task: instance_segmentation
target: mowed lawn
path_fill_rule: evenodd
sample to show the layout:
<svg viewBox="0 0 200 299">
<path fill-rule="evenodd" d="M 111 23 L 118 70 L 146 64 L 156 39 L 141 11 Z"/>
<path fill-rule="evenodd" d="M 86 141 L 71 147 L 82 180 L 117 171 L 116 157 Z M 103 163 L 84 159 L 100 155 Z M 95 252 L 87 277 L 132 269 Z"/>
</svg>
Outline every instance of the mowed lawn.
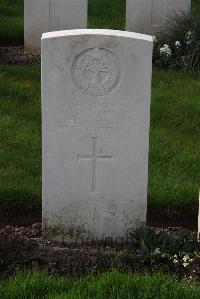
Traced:
<svg viewBox="0 0 200 299">
<path fill-rule="evenodd" d="M 0 283 L 0 298 L 7 299 L 34 299 L 38 298 L 61 299 L 117 299 L 153 299 L 198 299 L 200 296 L 200 285 L 196 283 L 189 283 L 185 281 L 179 281 L 172 277 L 170 277 L 161 273 L 151 274 L 134 274 L 128 273 L 124 274 L 115 270 L 109 273 L 104 273 L 96 277 L 91 275 L 89 277 L 77 279 L 66 277 L 50 276 L 40 273 L 35 272 L 35 273 L 18 274 L 9 281 Z"/>
<path fill-rule="evenodd" d="M 200 85 L 199 74 L 154 70 L 153 74 L 152 91 L 151 123 L 150 142 L 149 180 L 148 201 L 150 215 L 158 214 L 165 217 L 190 216 L 196 216 L 198 201 L 200 158 Z M 36 207 L 40 208 L 41 204 L 41 121 L 40 98 L 40 66 L 0 66 L 0 134 L 1 138 L 0 147 L 1 158 L 0 163 L 0 210 L 3 214 L 18 213 L 25 213 Z"/>
</svg>

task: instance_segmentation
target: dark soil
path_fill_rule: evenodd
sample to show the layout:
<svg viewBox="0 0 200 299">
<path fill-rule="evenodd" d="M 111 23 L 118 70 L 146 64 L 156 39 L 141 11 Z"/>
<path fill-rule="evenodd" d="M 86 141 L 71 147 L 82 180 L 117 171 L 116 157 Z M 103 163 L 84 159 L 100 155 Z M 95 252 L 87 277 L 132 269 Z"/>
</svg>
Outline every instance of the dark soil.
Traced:
<svg viewBox="0 0 200 299">
<path fill-rule="evenodd" d="M 7 278 L 14 274 L 18 270 L 26 270 L 30 269 L 45 270 L 52 274 L 81 276 L 92 272 L 95 273 L 99 273 L 113 268 L 119 268 L 126 271 L 128 270 L 133 271 L 148 272 L 152 271 L 151 263 L 147 263 L 133 259 L 130 255 L 130 249 L 126 246 L 112 244 L 108 245 L 104 244 L 82 245 L 68 245 L 44 240 L 41 238 L 42 232 L 42 227 L 41 223 L 36 223 L 28 227 L 0 226 L 0 278 L 3 279 Z M 198 281 L 200 281 L 200 261 L 196 260 L 190 267 L 184 268 L 171 263 L 165 264 L 162 267 L 163 270 L 170 273 L 175 273 L 181 277 L 188 277 L 193 278 Z M 174 228 L 167 231 L 172 234 L 176 229 Z M 164 229 L 155 228 L 157 232 Z"/>
<path fill-rule="evenodd" d="M 147 223 L 149 226 L 158 227 L 163 227 L 167 228 L 172 227 L 182 227 L 182 228 L 194 231 L 197 228 L 198 224 L 198 215 L 188 217 L 182 216 L 183 217 L 178 217 L 174 216 L 170 218 L 165 216 L 161 217 L 157 214 L 156 215 L 154 214 L 150 215 L 150 212 L 147 216 Z"/>
<path fill-rule="evenodd" d="M 18 212 L 9 210 L 9 215 L 8 213 L 4 213 L 0 211 L 0 227 L 3 226 L 9 225 L 14 226 L 29 226 L 33 223 L 42 221 L 42 215 L 41 211 L 42 209 L 40 205 L 39 207 L 31 208 L 31 211 L 26 211 L 24 214 L 24 211 L 16 211 Z M 198 222 L 198 217 L 175 217 L 169 218 L 165 217 L 161 217 L 158 215 L 149 215 L 151 214 L 147 215 L 147 224 L 148 226 L 157 227 L 167 228 L 174 227 L 181 227 L 190 230 L 194 231 L 197 227 L 198 225 L 197 220 Z"/>
<path fill-rule="evenodd" d="M 22 46 L 16 46 L 14 47 L 0 47 L 0 64 L 13 64 L 11 65 L 18 64 L 31 64 L 40 63 L 41 60 L 41 56 L 39 51 L 26 52 Z"/>
</svg>

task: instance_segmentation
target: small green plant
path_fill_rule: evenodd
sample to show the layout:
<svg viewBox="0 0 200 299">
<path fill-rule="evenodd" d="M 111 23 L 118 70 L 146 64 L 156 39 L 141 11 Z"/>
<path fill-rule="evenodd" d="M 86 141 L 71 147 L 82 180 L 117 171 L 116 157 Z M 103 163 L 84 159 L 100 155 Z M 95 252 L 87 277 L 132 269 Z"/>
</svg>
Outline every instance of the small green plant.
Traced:
<svg viewBox="0 0 200 299">
<path fill-rule="evenodd" d="M 182 13 L 181 15 L 173 14 L 168 17 L 167 28 L 166 32 L 158 35 L 155 39 L 154 52 L 154 64 L 160 67 L 169 68 L 182 68 L 182 69 L 200 72 L 200 10 L 197 6 L 188 13 Z"/>
<path fill-rule="evenodd" d="M 165 260 L 175 263 L 181 262 L 184 267 L 193 261 L 193 256 L 198 256 L 197 252 L 200 251 L 200 244 L 196 237 L 191 232 L 184 230 L 177 231 L 173 236 L 168 234 L 165 232 L 161 232 L 157 233 L 149 227 L 144 228 L 146 229 L 140 229 L 133 234 L 132 235 L 132 239 L 134 247 L 129 257 L 140 261 L 143 263 L 149 263 L 152 265 L 156 263 L 162 262 Z"/>
<path fill-rule="evenodd" d="M 146 227 L 148 228 L 138 230 L 133 236 L 135 242 L 139 249 L 142 253 L 151 253 L 157 251 L 173 253 L 180 251 L 189 253 L 199 249 L 199 243 L 196 237 L 190 232 L 186 230 L 181 230 L 176 232 L 173 236 L 163 232 L 156 233 L 154 230 L 149 227 Z"/>
</svg>

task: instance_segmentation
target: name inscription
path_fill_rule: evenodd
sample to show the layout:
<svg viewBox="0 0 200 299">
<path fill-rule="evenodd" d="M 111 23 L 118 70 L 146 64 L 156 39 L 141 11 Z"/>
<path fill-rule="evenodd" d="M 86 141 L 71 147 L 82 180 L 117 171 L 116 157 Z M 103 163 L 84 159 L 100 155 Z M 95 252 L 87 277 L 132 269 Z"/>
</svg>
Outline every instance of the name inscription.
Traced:
<svg viewBox="0 0 200 299">
<path fill-rule="evenodd" d="M 100 132 L 109 130 L 126 132 L 128 131 L 126 119 L 127 111 L 127 107 L 123 104 L 111 104 L 106 102 L 102 103 L 94 103 L 84 104 L 80 102 L 70 102 L 66 107 L 65 112 L 65 117 L 60 121 L 56 127 L 58 131 L 63 131 L 75 129 L 79 130 L 83 130 L 93 132 Z"/>
</svg>

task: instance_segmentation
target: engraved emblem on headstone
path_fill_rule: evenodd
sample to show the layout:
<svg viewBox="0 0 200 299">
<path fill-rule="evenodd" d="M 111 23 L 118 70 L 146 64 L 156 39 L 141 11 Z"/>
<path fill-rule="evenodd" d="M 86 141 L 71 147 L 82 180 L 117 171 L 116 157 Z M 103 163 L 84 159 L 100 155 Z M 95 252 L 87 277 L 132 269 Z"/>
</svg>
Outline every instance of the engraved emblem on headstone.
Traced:
<svg viewBox="0 0 200 299">
<path fill-rule="evenodd" d="M 103 96 L 113 91 L 117 86 L 120 81 L 121 77 L 121 73 L 118 59 L 114 54 L 109 51 L 105 49 L 95 48 L 91 48 L 93 49 L 88 49 L 82 52 L 75 60 L 72 66 L 72 77 L 75 85 L 84 93 L 93 96 Z"/>
</svg>

